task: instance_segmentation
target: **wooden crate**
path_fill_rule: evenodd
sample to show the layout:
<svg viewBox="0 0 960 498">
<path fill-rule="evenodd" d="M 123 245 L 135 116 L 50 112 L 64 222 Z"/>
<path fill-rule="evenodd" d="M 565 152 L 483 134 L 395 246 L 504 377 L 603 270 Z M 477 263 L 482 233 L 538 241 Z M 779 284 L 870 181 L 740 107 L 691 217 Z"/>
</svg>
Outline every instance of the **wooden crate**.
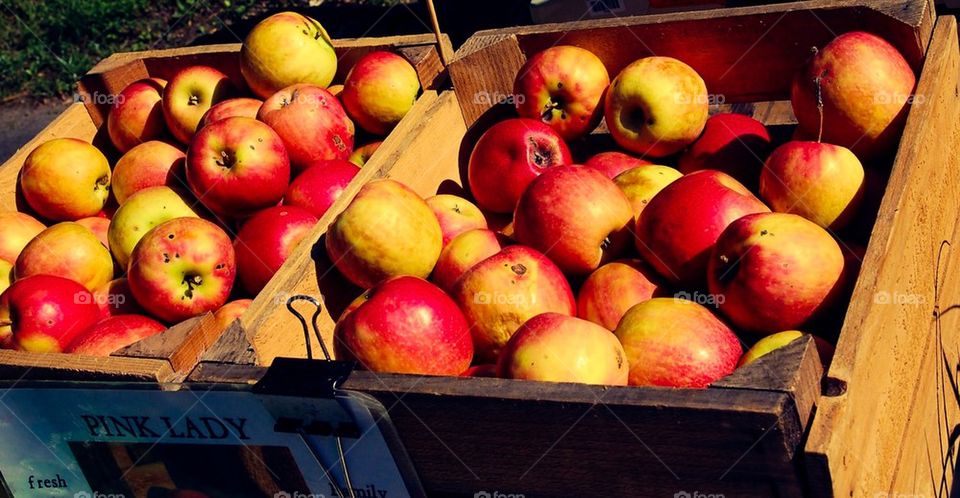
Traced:
<svg viewBox="0 0 960 498">
<path fill-rule="evenodd" d="M 329 344 L 335 317 L 361 290 L 348 286 L 326 258 L 321 234 L 365 180 L 387 176 L 405 183 L 422 195 L 458 190 L 472 143 L 488 123 L 512 111 L 476 95 L 509 95 L 515 74 L 529 55 L 558 43 L 577 44 L 598 54 L 613 75 L 632 60 L 651 54 L 674 56 L 689 63 L 703 76 L 711 93 L 724 95 L 728 105 L 772 125 L 794 123 L 789 107 L 789 82 L 815 46 L 822 47 L 840 32 L 863 29 L 878 33 L 898 46 L 919 75 L 917 94 L 895 157 L 889 161 L 890 175 L 831 366 L 825 379 L 809 342 L 797 342 L 703 390 L 606 387 L 475 378 L 442 378 L 358 372 L 343 386 L 372 393 L 385 404 L 430 495 L 471 496 L 481 492 L 520 493 L 524 496 L 854 496 L 948 496 L 955 473 L 960 397 L 957 386 L 960 313 L 953 313 L 960 296 L 957 248 L 960 171 L 952 164 L 960 148 L 960 59 L 955 18 L 935 16 L 930 2 L 901 0 L 811 2 L 518 28 L 477 33 L 460 48 L 449 68 L 456 92 L 440 95 L 428 111 L 398 128 L 400 147 L 375 168 L 371 166 L 319 223 L 311 258 L 305 251 L 257 298 L 250 312 L 212 348 L 190 378 L 197 381 L 250 382 L 277 356 L 304 356 L 303 332 L 298 321 L 268 295 L 302 293 L 324 298 L 318 328 Z M 907 304 L 885 304 L 880 294 L 911 297 Z"/>
<path fill-rule="evenodd" d="M 70 137 L 91 141 L 103 150 L 114 163 L 118 156 L 106 135 L 105 118 L 109 110 L 109 96 L 115 95 L 132 82 L 147 77 L 169 78 L 180 68 L 198 64 L 208 65 L 222 70 L 241 85 L 243 80 L 239 72 L 239 44 L 218 45 L 115 54 L 103 60 L 82 78 L 78 85 L 80 99 L 70 107 L 0 167 L 0 211 L 29 210 L 17 191 L 18 174 L 27 155 L 38 145 L 53 138 Z M 215 327 L 210 313 L 174 326 L 163 334 L 147 339 L 105 358 L 63 354 L 42 354 L 0 350 L 0 378 L 78 379 L 167 381 L 184 377 L 196 364 L 205 349 L 215 342 L 222 331 Z M 447 78 L 433 35 L 410 35 L 393 37 L 333 40 L 340 64 L 334 82 L 342 82 L 349 68 L 363 55 L 374 50 L 392 50 L 406 57 L 416 69 L 424 91 L 411 112 L 411 117 L 424 112 L 438 97 L 438 88 Z M 395 150 L 400 139 L 391 134 L 368 164 L 376 168 Z M 445 37 L 442 46 L 445 52 L 452 53 L 450 42 Z M 309 255 L 310 244 L 306 243 L 296 249 Z"/>
</svg>

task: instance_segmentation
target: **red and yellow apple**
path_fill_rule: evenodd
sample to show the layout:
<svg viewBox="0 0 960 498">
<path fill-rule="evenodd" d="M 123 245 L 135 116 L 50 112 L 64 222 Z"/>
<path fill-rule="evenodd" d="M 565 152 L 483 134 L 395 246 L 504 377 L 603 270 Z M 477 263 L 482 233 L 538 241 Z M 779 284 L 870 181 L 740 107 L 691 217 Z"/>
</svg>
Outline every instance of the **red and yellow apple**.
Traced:
<svg viewBox="0 0 960 498">
<path fill-rule="evenodd" d="M 360 167 L 364 166 L 369 160 L 382 143 L 382 141 L 375 141 L 364 145 L 355 149 L 353 153 L 349 156 L 348 160 L 352 163 Z"/>
<path fill-rule="evenodd" d="M 775 333 L 762 338 L 753 345 L 741 358 L 738 367 L 752 363 L 758 359 L 776 350 L 786 346 L 798 339 L 808 334 L 795 330 L 789 330 Z M 829 366 L 835 350 L 834 346 L 825 340 L 817 336 L 812 336 L 814 340 L 821 362 L 825 369 Z"/>
<path fill-rule="evenodd" d="M 448 194 L 439 194 L 430 197 L 425 200 L 436 216 L 440 225 L 443 236 L 443 245 L 445 246 L 454 238 L 460 234 L 473 229 L 484 229 L 488 227 L 486 219 L 478 207 L 469 201 L 459 196 Z"/>
<path fill-rule="evenodd" d="M 343 193 L 353 178 L 359 173 L 359 169 L 355 164 L 340 159 L 320 161 L 304 170 L 289 184 L 283 200 L 285 205 L 302 207 L 310 211 L 318 218 L 322 217 L 333 204 Z"/>
<path fill-rule="evenodd" d="M 142 143 L 133 147 L 118 160 L 114 168 L 111 183 L 111 188 L 118 203 L 122 204 L 134 193 L 149 187 L 160 186 L 167 186 L 173 188 L 183 188 L 186 180 L 184 174 L 185 153 L 177 147 L 166 142 L 154 140 Z"/>
<path fill-rule="evenodd" d="M 241 97 L 224 100 L 212 106 L 202 117 L 199 124 L 198 129 L 218 121 L 231 117 L 246 117 L 256 119 L 258 113 L 263 101 L 258 99 L 245 97 Z"/>
<path fill-rule="evenodd" d="M 577 295 L 578 316 L 611 330 L 615 329 L 623 316 L 632 306 L 664 293 L 665 289 L 656 273 L 642 261 L 629 259 L 611 262 L 599 267 L 584 281 Z"/>
<path fill-rule="evenodd" d="M 478 263 L 500 252 L 502 248 L 501 243 L 496 233 L 487 229 L 473 229 L 462 233 L 444 246 L 431 276 L 433 282 L 446 291 L 451 291 L 457 279 Z"/>
<path fill-rule="evenodd" d="M 140 314 L 144 313 L 143 309 L 138 304 L 130 291 L 129 284 L 126 278 L 117 278 L 106 283 L 93 291 L 93 298 L 99 309 L 102 318 L 107 318 L 113 316 L 132 314 Z"/>
<path fill-rule="evenodd" d="M 771 150 L 771 139 L 767 128 L 759 121 L 748 116 L 734 113 L 722 113 L 711 116 L 707 121 L 702 134 L 678 159 L 678 169 L 684 173 L 708 169 L 721 171 L 731 176 L 749 188 L 755 189 L 764 162 Z"/>
<path fill-rule="evenodd" d="M 32 352 L 62 352 L 74 338 L 90 329 L 99 320 L 99 311 L 90 292 L 79 283 L 63 277 L 50 275 L 35 275 L 17 280 L 0 295 L 0 347 Z"/>
<path fill-rule="evenodd" d="M 113 278 L 114 266 L 110 252 L 88 228 L 73 222 L 62 222 L 45 229 L 26 245 L 15 264 L 14 275 L 18 279 L 36 275 L 55 275 L 73 280 L 92 291 L 105 284 Z"/>
<path fill-rule="evenodd" d="M 141 238 L 154 227 L 171 219 L 183 217 L 197 217 L 197 213 L 185 199 L 183 195 L 168 187 L 161 186 L 147 188 L 133 194 L 114 214 L 108 229 L 109 248 L 122 268 L 126 268 L 130 259 L 130 255 Z"/>
<path fill-rule="evenodd" d="M 617 175 L 613 180 L 624 193 L 632 205 L 635 220 L 639 218 L 643 210 L 653 197 L 669 184 L 683 176 L 679 171 L 668 166 L 650 164 L 630 169 Z"/>
<path fill-rule="evenodd" d="M 327 88 L 336 73 L 338 59 L 329 36 L 319 22 L 307 16 L 293 12 L 282 12 L 270 16 L 257 24 L 244 39 L 240 55 L 240 70 L 247 84 L 254 94 L 264 99 L 283 88 L 298 83 L 305 83 Z"/>
<path fill-rule="evenodd" d="M 46 226 L 28 214 L 19 212 L 0 213 L 0 259 L 14 263 L 25 245 L 38 234 L 44 230 Z"/>
<path fill-rule="evenodd" d="M 0 293 L 7 289 L 14 280 L 13 269 L 13 264 L 5 260 L 0 259 Z"/>
<path fill-rule="evenodd" d="M 277 206 L 262 210 L 244 222 L 236 235 L 234 242 L 238 278 L 241 285 L 248 292 L 255 295 L 261 291 L 290 255 L 301 240 L 307 236 L 318 220 L 309 210 L 295 206 Z"/>
<path fill-rule="evenodd" d="M 218 330 L 224 330 L 232 324 L 236 320 L 242 317 L 252 303 L 252 299 L 238 299 L 226 303 L 214 312 L 214 319 Z"/>
<path fill-rule="evenodd" d="M 181 143 L 189 144 L 197 130 L 202 116 L 215 104 L 232 97 L 238 91 L 227 75 L 216 69 L 208 66 L 189 66 L 178 71 L 169 81 L 163 92 L 162 108 L 166 124 L 172 135 Z"/>
<path fill-rule="evenodd" d="M 98 216 L 79 219 L 76 223 L 90 230 L 105 248 L 109 248 L 109 241 L 108 234 L 110 222 L 110 219 Z"/>
<path fill-rule="evenodd" d="M 111 175 L 109 164 L 102 152 L 88 142 L 72 138 L 57 138 L 45 142 L 33 150 L 26 159 L 20 172 L 20 185 L 25 201 L 41 217 L 56 221 L 70 221 L 96 215 L 105 205 L 109 195 Z"/>
<path fill-rule="evenodd" d="M 91 328 L 81 334 L 70 343 L 64 352 L 94 356 L 109 356 L 113 352 L 131 345 L 141 340 L 158 334 L 166 330 L 165 326 L 159 322 L 146 316 L 134 314 L 126 314 L 107 318 L 98 322 Z"/>
<path fill-rule="evenodd" d="M 349 116 L 364 130 L 375 135 L 385 135 L 402 119 L 413 106 L 420 89 L 419 77 L 412 65 L 404 58 L 391 52 L 375 51 L 362 56 L 354 65 L 346 77 L 340 97 Z"/>
<path fill-rule="evenodd" d="M 149 78 L 133 82 L 123 89 L 118 95 L 107 116 L 107 131 L 113 145 L 122 153 L 127 151 L 141 143 L 157 139 L 166 135 L 167 131 L 162 108 L 162 97 L 167 81 L 159 78 Z"/>
<path fill-rule="evenodd" d="M 592 156 L 584 162 L 584 166 L 591 167 L 599 170 L 604 173 L 607 177 L 612 179 L 624 172 L 641 166 L 654 164 L 645 159 L 635 157 L 625 153 L 617 151 L 608 151 L 596 154 Z"/>
</svg>

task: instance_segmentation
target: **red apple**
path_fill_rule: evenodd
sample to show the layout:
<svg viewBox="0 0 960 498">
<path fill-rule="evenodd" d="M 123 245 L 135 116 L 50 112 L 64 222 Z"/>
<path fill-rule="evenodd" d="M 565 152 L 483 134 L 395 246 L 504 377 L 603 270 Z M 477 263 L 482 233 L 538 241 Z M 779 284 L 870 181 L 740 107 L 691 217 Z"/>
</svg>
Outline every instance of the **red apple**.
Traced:
<svg viewBox="0 0 960 498">
<path fill-rule="evenodd" d="M 672 182 L 653 197 L 642 211 L 636 225 L 636 246 L 641 255 L 663 277 L 673 283 L 688 287 L 702 287 L 705 282 L 707 265 L 710 251 L 725 228 L 736 219 L 748 214 L 770 211 L 765 205 L 736 180 L 722 172 L 711 170 L 703 170 L 686 175 Z"/>
<path fill-rule="evenodd" d="M 336 159 L 347 159 L 353 151 L 354 141 L 354 125 L 347 116 L 339 101 L 323 88 L 305 84 L 297 84 L 280 90 L 265 100 L 258 113 L 258 119 L 266 123 L 277 132 L 286 146 L 294 172 L 298 173 L 320 161 Z"/>
<path fill-rule="evenodd" d="M 636 305 L 629 309 L 614 332 L 621 342 L 630 366 L 629 384 L 633 386 L 654 386 L 703 388 L 733 372 L 742 353 L 742 349 L 739 340 L 732 330 L 705 307 L 688 300 L 671 298 L 655 298 Z"/>
<path fill-rule="evenodd" d="M 717 300 L 719 309 L 736 327 L 765 335 L 780 331 L 801 328 L 835 305 L 844 288 L 844 256 L 838 244 L 825 229 L 797 215 L 782 213 L 761 213 L 742 217 L 731 224 L 718 239 L 709 260 L 709 292 L 724 297 Z"/>
<path fill-rule="evenodd" d="M 833 231 L 845 228 L 856 214 L 863 201 L 865 190 L 865 170 L 855 155 L 848 148 L 824 143 L 791 141 L 780 146 L 771 154 L 764 167 L 760 180 L 760 195 L 774 211 L 797 214 Z"/>
<path fill-rule="evenodd" d="M 312 229 L 318 220 L 310 211 L 294 206 L 277 206 L 262 210 L 243 223 L 234 241 L 238 278 L 244 289 L 251 294 L 258 294 L 280 268 L 296 246 Z"/>
<path fill-rule="evenodd" d="M 575 46 L 559 45 L 551 47 L 532 56 L 519 71 L 514 83 L 514 98 L 517 111 L 521 117 L 540 120 L 549 125 L 566 140 L 575 140 L 589 133 L 598 125 L 602 116 L 602 101 L 604 93 L 610 83 L 609 75 L 602 61 L 590 51 Z"/>
<path fill-rule="evenodd" d="M 93 327 L 77 336 L 64 351 L 68 353 L 80 354 L 94 356 L 108 356 L 115 351 L 167 330 L 164 325 L 151 318 L 142 315 L 128 314 L 106 318 L 96 323 Z"/>
<path fill-rule="evenodd" d="M 211 222 L 197 218 L 176 218 L 156 226 L 141 239 L 132 253 L 127 277 L 132 293 L 140 305 L 152 315 L 168 322 L 177 322 L 221 307 L 229 297 L 236 273 L 234 251 L 229 238 L 224 231 Z"/>
<path fill-rule="evenodd" d="M 373 51 L 360 58 L 351 69 L 346 78 L 340 97 L 348 114 L 362 128 L 372 134 L 385 135 L 400 121 L 413 106 L 420 89 L 419 77 L 413 66 L 404 58 L 394 53 L 383 51 Z"/>
<path fill-rule="evenodd" d="M 459 375 L 461 377 L 472 377 L 497 378 L 497 364 L 481 364 L 479 365 L 472 366 Z"/>
<path fill-rule="evenodd" d="M 29 214 L 17 212 L 0 213 L 0 259 L 14 263 L 26 244 L 47 227 Z"/>
<path fill-rule="evenodd" d="M 468 163 L 468 179 L 471 192 L 481 208 L 497 213 L 509 213 L 513 211 L 520 196 L 533 180 L 548 168 L 572 163 L 571 153 L 567 145 L 557 132 L 542 122 L 528 119 L 509 119 L 494 125 L 481 136 L 473 150 Z"/>
<path fill-rule="evenodd" d="M 70 221 L 96 215 L 105 205 L 109 195 L 111 172 L 108 161 L 102 152 L 88 142 L 72 138 L 56 138 L 43 143 L 32 151 L 25 160 L 19 176 L 20 189 L 27 204 L 40 216 L 55 221 Z"/>
<path fill-rule="evenodd" d="M 621 260 L 605 264 L 592 273 L 583 283 L 577 295 L 578 316 L 611 330 L 615 329 L 623 316 L 632 306 L 661 294 L 665 291 L 658 275 L 643 262 L 639 260 Z"/>
<path fill-rule="evenodd" d="M 591 167 L 603 172 L 607 177 L 613 179 L 621 173 L 640 166 L 649 165 L 654 164 L 645 159 L 635 157 L 618 151 L 609 151 L 596 154 L 584 162 L 584 166 Z"/>
<path fill-rule="evenodd" d="M 335 326 L 335 352 L 338 359 L 359 361 L 368 371 L 436 375 L 458 375 L 470 366 L 473 356 L 473 345 L 466 320 L 454 301 L 437 287 L 422 279 L 410 276 L 400 276 L 389 279 L 366 291 L 349 306 Z"/>
<path fill-rule="evenodd" d="M 119 93 L 107 116 L 107 131 L 113 145 L 121 152 L 125 152 L 141 143 L 163 137 L 167 132 L 162 109 L 162 94 L 168 81 L 158 78 L 148 78 L 131 83 Z"/>
<path fill-rule="evenodd" d="M 885 40 L 871 33 L 856 31 L 842 34 L 814 54 L 794 80 L 791 93 L 791 99 L 798 126 L 807 137 L 820 138 L 825 142 L 850 148 L 860 159 L 867 160 L 892 150 L 898 142 L 906 120 L 917 78 L 909 64 L 895 47 Z M 823 111 L 821 135 L 821 116 L 819 105 L 822 100 Z"/>
<path fill-rule="evenodd" d="M 110 252 L 89 229 L 77 223 L 63 222 L 49 227 L 39 234 L 25 246 L 15 264 L 14 272 L 17 279 L 43 274 L 59 276 L 73 280 L 92 291 L 113 279 L 114 265 Z"/>
<path fill-rule="evenodd" d="M 460 234 L 472 229 L 487 229 L 487 221 L 480 209 L 469 201 L 459 196 L 447 194 L 438 194 L 425 199 L 426 203 L 432 209 L 438 220 L 443 234 L 443 245 L 445 246 L 454 238 Z"/>
<path fill-rule="evenodd" d="M 592 168 L 577 166 L 561 166 L 547 170 L 533 181 L 518 201 L 514 218 L 515 238 L 520 242 L 542 251 L 566 273 L 576 275 L 588 274 L 605 262 L 617 257 L 628 249 L 631 237 L 628 224 L 633 221 L 633 212 L 631 204 L 619 187 L 602 173 Z"/>
<path fill-rule="evenodd" d="M 61 352 L 74 338 L 88 330 L 99 318 L 99 311 L 90 292 L 86 288 L 70 279 L 51 275 L 36 275 L 17 280 L 0 295 L 0 346 L 31 352 Z"/>
<path fill-rule="evenodd" d="M 209 124 L 231 117 L 246 117 L 256 119 L 259 109 L 264 101 L 253 98 L 242 97 L 224 100 L 212 106 L 203 116 L 200 121 L 198 128 L 202 128 Z"/>
<path fill-rule="evenodd" d="M 225 304 L 214 312 L 214 319 L 217 325 L 218 330 L 224 330 L 232 324 L 236 320 L 242 317 L 252 303 L 252 299 L 238 299 Z"/>
<path fill-rule="evenodd" d="M 364 166 L 369 160 L 382 143 L 382 141 L 376 141 L 364 145 L 355 149 L 348 159 L 352 163 L 360 167 Z"/>
<path fill-rule="evenodd" d="M 502 348 L 521 325 L 532 317 L 545 312 L 554 312 L 573 316 L 576 310 L 574 298 L 568 282 L 558 267 L 541 253 L 531 248 L 519 245 L 506 247 L 498 253 L 478 263 L 458 279 L 451 294 L 463 311 L 473 334 L 477 357 L 485 361 L 494 361 Z"/>
<path fill-rule="evenodd" d="M 442 248 L 442 234 L 439 223 L 430 208 L 422 198 L 406 186 L 394 180 L 385 179 L 371 182 L 363 186 L 348 206 L 340 213 L 329 227 L 325 239 L 327 254 L 341 273 L 350 281 L 360 287 L 370 288 L 390 276 L 409 275 L 425 278 L 432 272 Z"/>
<path fill-rule="evenodd" d="M 226 218 L 238 218 L 277 204 L 282 198 L 290 180 L 290 164 L 286 150 L 279 136 L 268 126 L 254 119 L 243 117 L 232 117 L 213 123 L 199 131 L 188 149 L 186 164 L 186 176 L 191 189 L 200 201 L 216 215 Z"/>
<path fill-rule="evenodd" d="M 146 188 L 157 186 L 167 186 L 175 189 L 184 187 L 186 181 L 184 174 L 185 153 L 178 148 L 168 143 L 160 141 L 148 141 L 135 146 L 122 156 L 115 165 L 111 182 L 111 189 L 118 203 L 122 204 L 133 194 Z"/>
<path fill-rule="evenodd" d="M 90 230 L 101 243 L 104 247 L 109 248 L 108 231 L 110 223 L 110 219 L 98 216 L 93 217 L 88 217 L 77 220 L 76 223 Z"/>
<path fill-rule="evenodd" d="M 103 318 L 114 316 L 130 314 L 142 314 L 143 310 L 137 303 L 130 290 L 129 284 L 126 278 L 117 278 L 99 287 L 93 291 L 93 298 L 100 311 L 100 316 Z"/>
<path fill-rule="evenodd" d="M 310 211 L 318 218 L 322 217 L 333 204 L 342 194 L 352 180 L 359 172 L 359 168 L 351 162 L 338 159 L 321 161 L 309 167 L 299 174 L 290 184 L 284 196 L 284 205 L 303 207 Z"/>
<path fill-rule="evenodd" d="M 206 66 L 189 66 L 178 71 L 169 81 L 163 92 L 162 107 L 165 121 L 169 130 L 176 139 L 185 144 L 189 144 L 197 130 L 202 117 L 214 104 L 232 97 L 236 92 L 236 88 L 227 75 L 216 69 Z"/>
<path fill-rule="evenodd" d="M 500 377 L 518 379 L 557 382 L 571 382 L 606 385 L 627 385 L 629 369 L 625 352 L 618 340 L 609 330 L 586 320 L 557 313 L 544 313 L 527 320 L 511 338 L 500 354 L 498 362 L 498 373 Z"/>
<path fill-rule="evenodd" d="M 707 120 L 703 133 L 679 158 L 678 169 L 684 173 L 708 169 L 721 171 L 733 177 L 746 186 L 755 188 L 765 159 L 772 149 L 770 135 L 763 123 L 748 116 L 732 113 L 721 113 L 712 116 Z"/>
<path fill-rule="evenodd" d="M 446 291 L 451 291 L 457 279 L 475 265 L 501 251 L 501 243 L 496 233 L 486 229 L 472 229 L 459 235 L 443 248 L 431 277 L 433 282 Z"/>
</svg>

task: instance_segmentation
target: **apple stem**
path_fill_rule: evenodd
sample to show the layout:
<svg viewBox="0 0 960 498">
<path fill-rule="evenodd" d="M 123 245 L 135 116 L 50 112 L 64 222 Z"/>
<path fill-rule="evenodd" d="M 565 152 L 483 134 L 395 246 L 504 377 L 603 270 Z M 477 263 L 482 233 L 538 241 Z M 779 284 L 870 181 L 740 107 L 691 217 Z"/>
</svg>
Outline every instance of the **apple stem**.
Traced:
<svg viewBox="0 0 960 498">
<path fill-rule="evenodd" d="M 822 137 L 824 125 L 824 105 L 822 91 L 822 78 L 828 73 L 824 71 L 814 79 L 815 88 L 816 88 L 817 103 L 819 118 L 819 123 L 817 141 L 818 143 L 822 142 Z"/>
<path fill-rule="evenodd" d="M 0 327 L 11 326 L 13 323 L 13 321 L 9 319 L 5 319 L 7 320 L 0 320 Z"/>
<path fill-rule="evenodd" d="M 199 104 L 199 97 L 195 95 L 191 95 L 188 101 L 188 105 L 194 106 Z"/>
</svg>

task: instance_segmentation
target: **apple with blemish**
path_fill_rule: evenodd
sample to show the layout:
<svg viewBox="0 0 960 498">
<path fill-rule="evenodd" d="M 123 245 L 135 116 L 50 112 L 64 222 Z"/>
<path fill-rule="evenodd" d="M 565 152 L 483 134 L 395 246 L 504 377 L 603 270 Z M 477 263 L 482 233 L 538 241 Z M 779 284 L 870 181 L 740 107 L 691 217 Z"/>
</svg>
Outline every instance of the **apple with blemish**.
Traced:
<svg viewBox="0 0 960 498">
<path fill-rule="evenodd" d="M 227 75 L 217 69 L 207 66 L 189 66 L 178 71 L 169 81 L 163 92 L 162 108 L 166 124 L 172 135 L 180 142 L 186 144 L 190 143 L 204 114 L 215 104 L 232 97 L 237 93 L 236 88 Z"/>
<path fill-rule="evenodd" d="M 473 229 L 484 229 L 488 228 L 486 219 L 478 207 L 469 201 L 459 196 L 448 194 L 438 194 L 425 199 L 426 202 L 438 219 L 443 235 L 443 245 L 445 246 L 454 238 L 460 234 Z"/>
<path fill-rule="evenodd" d="M 625 259 L 608 263 L 595 270 L 582 284 L 577 295 L 578 316 L 611 330 L 616 328 L 624 314 L 634 305 L 664 294 L 666 290 L 657 274 L 646 264 L 640 260 Z"/>
<path fill-rule="evenodd" d="M 560 135 L 549 126 L 539 121 L 520 118 L 503 120 L 489 128 L 476 143 L 468 162 L 468 181 L 471 193 L 481 208 L 496 213 L 512 213 L 523 191 L 539 175 L 550 168 L 573 163 L 570 150 Z"/>
<path fill-rule="evenodd" d="M 281 139 L 268 125 L 254 119 L 245 117 L 232 117 L 211 124 L 199 131 L 187 151 L 186 176 L 191 189 L 198 199 L 217 216 L 227 219 L 243 218 L 257 211 L 277 204 L 281 201 L 289 183 L 291 173 L 289 157 Z"/>
<path fill-rule="evenodd" d="M 469 367 L 475 351 L 466 319 L 453 300 L 439 288 L 420 278 L 409 276 L 398 276 L 386 280 L 365 292 L 347 307 L 334 329 L 336 358 L 340 360 L 356 360 L 365 368 L 371 371 L 428 375 L 458 375 Z"/>
<path fill-rule="evenodd" d="M 631 204 L 634 215 L 634 219 L 638 219 L 643 210 L 653 197 L 669 184 L 683 176 L 678 170 L 667 166 L 653 164 L 630 169 L 619 174 L 613 180 L 624 193 Z"/>
<path fill-rule="evenodd" d="M 70 343 L 64 352 L 94 356 L 108 356 L 112 353 L 147 338 L 158 334 L 166 330 L 166 326 L 159 322 L 146 316 L 134 314 L 124 314 L 103 319 L 81 334 Z"/>
<path fill-rule="evenodd" d="M 280 12 L 260 21 L 248 34 L 242 44 L 240 54 L 240 72 L 254 94 L 265 99 L 279 90 L 294 84 L 305 83 L 327 88 L 336 74 L 338 59 L 329 36 L 321 24 L 314 19 L 295 12 Z"/>
<path fill-rule="evenodd" d="M 703 388 L 733 372 L 743 351 L 738 338 L 730 328 L 706 307 L 688 300 L 664 297 L 658 297 L 630 307 L 613 333 L 621 342 L 630 366 L 629 386 L 656 386 L 680 388 Z"/>
<path fill-rule="evenodd" d="M 625 153 L 617 151 L 608 151 L 595 154 L 584 162 L 584 166 L 591 167 L 603 172 L 607 177 L 613 179 L 620 174 L 631 169 L 646 165 L 654 164 L 645 159 L 635 157 Z"/>
<path fill-rule="evenodd" d="M 603 96 L 610 82 L 609 75 L 602 61 L 590 51 L 576 46 L 558 45 L 542 51 L 529 58 L 519 71 L 514 83 L 514 97 L 517 113 L 522 117 L 539 120 L 553 128 L 566 140 L 575 140 L 591 132 L 600 122 L 603 111 Z"/>
<path fill-rule="evenodd" d="M 20 253 L 27 243 L 46 228 L 44 224 L 28 214 L 19 212 L 0 213 L 0 259 L 10 262 L 15 262 Z"/>
<path fill-rule="evenodd" d="M 167 131 L 162 106 L 162 97 L 167 81 L 159 78 L 149 78 L 133 82 L 124 88 L 117 97 L 107 116 L 107 130 L 111 141 L 118 150 L 123 153 L 142 143 L 160 138 L 166 135 Z"/>
<path fill-rule="evenodd" d="M 35 275 L 17 280 L 0 295 L 0 347 L 31 352 L 62 352 L 74 338 L 90 329 L 99 320 L 99 311 L 90 292 L 79 283 L 63 277 L 51 275 Z"/>
<path fill-rule="evenodd" d="M 487 229 L 472 229 L 458 235 L 445 246 L 441 252 L 430 280 L 446 291 L 451 291 L 457 279 L 478 263 L 494 255 L 502 250 L 501 241 L 495 232 Z"/>
<path fill-rule="evenodd" d="M 339 159 L 321 161 L 309 167 L 296 176 L 287 188 L 283 201 L 285 205 L 302 207 L 310 211 L 318 218 L 322 217 L 333 204 L 343 193 L 353 178 L 359 173 L 360 169 L 353 163 Z"/>
<path fill-rule="evenodd" d="M 706 272 L 711 250 L 722 232 L 734 221 L 748 214 L 764 212 L 770 212 L 768 208 L 745 187 L 727 174 L 713 170 L 702 170 L 685 175 L 666 186 L 649 201 L 636 221 L 636 246 L 640 254 L 660 275 L 671 283 L 690 288 L 704 288 L 706 283 Z"/>
<path fill-rule="evenodd" d="M 231 117 L 246 117 L 256 119 L 258 112 L 264 101 L 258 99 L 245 97 L 241 97 L 224 100 L 214 105 L 208 110 L 204 114 L 199 123 L 198 129 L 218 121 Z"/>
<path fill-rule="evenodd" d="M 255 295 L 259 293 L 283 264 L 297 246 L 316 224 L 318 220 L 309 210 L 295 206 L 276 206 L 259 211 L 243 223 L 234 240 L 238 278 L 241 285 L 248 292 Z"/>
<path fill-rule="evenodd" d="M 862 203 L 866 186 L 864 169 L 857 157 L 847 148 L 827 143 L 792 141 L 779 146 L 767 160 L 760 177 L 760 195 L 774 211 L 796 214 L 808 219 L 823 227 L 836 231 L 846 227 L 854 217 Z"/>
<path fill-rule="evenodd" d="M 197 218 L 176 218 L 156 226 L 141 239 L 132 253 L 127 277 L 131 291 L 139 304 L 153 316 L 170 323 L 177 322 L 223 306 L 230 295 L 236 274 L 235 255 L 229 236 L 220 228 L 211 222 Z"/>
<path fill-rule="evenodd" d="M 293 172 L 297 174 L 320 161 L 338 159 L 347 159 L 353 151 L 354 143 L 354 124 L 349 118 L 338 100 L 323 88 L 306 84 L 297 84 L 285 88 L 268 97 L 260 108 L 257 118 L 273 128 L 282 139 L 289 155 Z"/>
<path fill-rule="evenodd" d="M 463 311 L 470 326 L 478 359 L 485 361 L 494 361 L 501 350 L 521 325 L 529 319 L 541 313 L 554 312 L 572 316 L 576 314 L 576 305 L 569 283 L 559 268 L 543 254 L 527 246 L 508 246 L 496 254 L 476 264 L 456 281 L 451 295 Z"/>
<path fill-rule="evenodd" d="M 844 256 L 838 244 L 824 228 L 798 215 L 783 213 L 759 213 L 742 217 L 730 224 L 717 241 L 709 258 L 708 280 L 710 292 L 724 299 L 718 299 L 718 308 L 738 329 L 764 335 L 780 331 L 800 328 L 821 316 L 836 304 L 844 289 Z"/>
<path fill-rule="evenodd" d="M 352 163 L 360 167 L 364 166 L 370 159 L 376 150 L 382 145 L 382 141 L 376 141 L 364 145 L 355 149 L 348 159 Z"/>
<path fill-rule="evenodd" d="M 111 172 L 108 161 L 101 151 L 88 142 L 72 138 L 57 138 L 45 142 L 36 148 L 27 156 L 19 175 L 20 188 L 27 204 L 41 217 L 56 221 L 70 221 L 96 215 L 105 205 L 109 196 L 111 177 Z"/>
<path fill-rule="evenodd" d="M 134 193 L 149 187 L 160 186 L 167 186 L 175 189 L 184 187 L 186 180 L 184 173 L 184 167 L 186 155 L 181 149 L 169 143 L 155 140 L 142 143 L 132 148 L 119 159 L 114 168 L 110 186 L 118 203 L 122 204 Z"/>
<path fill-rule="evenodd" d="M 621 255 L 629 249 L 632 237 L 629 226 L 633 221 L 633 211 L 629 201 L 617 185 L 602 173 L 592 168 L 570 165 L 550 168 L 531 182 L 518 201 L 514 217 L 515 238 L 521 243 L 542 251 L 566 273 L 573 275 L 586 275 L 604 263 Z"/>
<path fill-rule="evenodd" d="M 26 245 L 15 263 L 14 275 L 18 279 L 43 274 L 61 276 L 75 281 L 92 291 L 113 279 L 114 265 L 110 252 L 88 228 L 73 222 L 62 222 L 45 229 Z"/>
<path fill-rule="evenodd" d="M 413 66 L 404 58 L 391 52 L 375 51 L 362 56 L 354 65 L 346 77 L 340 97 L 349 116 L 363 129 L 375 135 L 385 135 L 398 124 L 413 106 L 420 89 L 419 77 Z"/>
<path fill-rule="evenodd" d="M 113 255 L 122 268 L 126 268 L 130 259 L 130 255 L 141 238 L 155 226 L 175 218 L 198 216 L 184 195 L 168 187 L 160 186 L 143 189 L 133 194 L 113 215 L 108 230 L 109 247 Z"/>
<path fill-rule="evenodd" d="M 764 124 L 752 117 L 733 113 L 720 113 L 712 116 L 707 120 L 702 134 L 678 159 L 678 169 L 684 173 L 708 169 L 721 171 L 733 177 L 749 188 L 755 189 L 764 161 L 772 150 L 769 132 Z"/>
<path fill-rule="evenodd" d="M 143 314 L 144 312 L 133 296 L 126 278 L 122 277 L 110 281 L 94 290 L 93 297 L 99 309 L 102 318 L 121 315 L 132 314 Z"/>
<path fill-rule="evenodd" d="M 708 117 L 709 98 L 705 83 L 698 73 L 685 63 L 670 57 L 654 56 L 640 59 L 628 65 L 613 80 L 606 94 L 604 116 L 611 135 L 620 146 L 630 152 L 650 157 L 662 158 L 679 152 L 695 141 L 701 135 Z"/>
</svg>

